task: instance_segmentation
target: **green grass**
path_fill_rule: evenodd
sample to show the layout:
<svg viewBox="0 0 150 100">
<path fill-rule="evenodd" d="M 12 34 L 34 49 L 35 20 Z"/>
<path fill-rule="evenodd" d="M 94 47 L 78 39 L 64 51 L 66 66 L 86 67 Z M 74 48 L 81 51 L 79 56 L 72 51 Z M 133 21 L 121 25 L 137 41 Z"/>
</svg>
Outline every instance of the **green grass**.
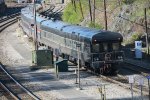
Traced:
<svg viewBox="0 0 150 100">
<path fill-rule="evenodd" d="M 132 21 L 136 21 L 138 17 L 139 18 L 144 18 L 144 8 L 145 6 L 144 5 L 149 3 L 147 2 L 150 2 L 149 0 L 124 0 L 122 1 L 120 6 L 118 6 L 118 0 L 109 1 L 109 0 L 107 2 L 107 9 L 108 11 L 112 11 L 117 7 L 115 6 L 120 7 L 121 7 L 121 6 L 130 4 L 139 6 L 143 6 L 132 12 L 132 13 L 129 17 L 130 20 Z M 76 12 L 74 6 L 71 4 L 73 3 L 69 3 L 66 7 L 63 13 L 62 18 L 63 21 L 73 24 L 78 24 L 82 22 L 80 21 L 83 21 L 82 15 L 80 9 L 79 2 L 76 0 Z M 89 13 L 89 4 L 88 0 L 81 0 L 84 15 L 85 19 L 88 15 Z M 103 0 L 96 0 L 96 8 L 102 10 L 103 10 Z M 100 24 L 96 23 L 96 28 L 102 28 L 102 26 Z M 147 12 L 147 16 L 149 16 L 150 14 L 150 10 L 148 7 Z M 89 27 L 93 27 L 94 26 L 93 23 L 90 23 L 88 22 Z M 93 0 L 91 0 L 91 3 L 93 3 Z M 114 14 L 118 15 L 117 13 Z"/>
<path fill-rule="evenodd" d="M 83 20 L 82 15 L 80 9 L 79 3 L 77 1 L 76 3 L 76 10 L 75 7 L 71 4 L 73 3 L 69 3 L 65 9 L 62 17 L 63 21 L 68 22 L 72 24 L 77 24 L 81 22 Z M 84 8 L 85 10 L 85 8 L 82 4 L 83 8 L 83 12 L 85 12 Z"/>
<path fill-rule="evenodd" d="M 79 2 L 77 0 L 76 3 L 76 10 L 74 7 L 72 4 L 73 3 L 69 3 L 65 9 L 63 13 L 62 20 L 66 22 L 68 22 L 72 24 L 79 24 L 82 20 L 83 22 L 83 18 L 80 10 Z M 82 7 L 84 15 L 84 17 L 88 17 L 87 16 L 89 13 L 89 4 L 88 0 L 81 0 Z M 96 8 L 98 8 L 98 9 L 102 7 L 103 7 L 103 0 L 99 1 L 101 0 L 96 0 Z M 102 28 L 102 26 L 97 23 L 95 24 L 95 28 Z M 89 27 L 94 27 L 94 24 L 93 23 L 89 23 Z M 93 3 L 92 0 L 91 3 Z"/>
</svg>

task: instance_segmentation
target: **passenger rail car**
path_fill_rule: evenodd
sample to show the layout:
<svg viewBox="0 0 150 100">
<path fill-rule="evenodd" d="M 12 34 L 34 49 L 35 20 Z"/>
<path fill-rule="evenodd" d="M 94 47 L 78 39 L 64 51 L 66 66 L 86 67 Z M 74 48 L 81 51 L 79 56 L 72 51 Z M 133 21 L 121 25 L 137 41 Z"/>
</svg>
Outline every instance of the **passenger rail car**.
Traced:
<svg viewBox="0 0 150 100">
<path fill-rule="evenodd" d="M 111 73 L 116 71 L 117 69 L 116 65 L 123 61 L 124 56 L 122 51 L 121 50 L 121 43 L 123 39 L 122 35 L 118 33 L 114 32 L 107 31 L 101 30 L 85 27 L 74 25 L 69 24 L 61 21 L 56 20 L 52 20 L 44 18 L 39 15 L 37 15 L 37 25 L 38 43 L 46 46 L 54 50 L 54 49 L 58 49 L 62 55 L 66 55 L 64 56 L 69 60 L 76 62 L 78 57 L 77 56 L 77 44 L 80 43 L 80 61 L 82 66 L 88 67 L 97 71 L 101 73 Z M 30 37 L 31 37 L 35 36 L 33 34 L 34 30 L 31 25 L 32 23 L 33 25 L 33 15 L 30 11 L 29 7 L 27 7 L 21 10 L 21 25 L 26 34 Z"/>
</svg>

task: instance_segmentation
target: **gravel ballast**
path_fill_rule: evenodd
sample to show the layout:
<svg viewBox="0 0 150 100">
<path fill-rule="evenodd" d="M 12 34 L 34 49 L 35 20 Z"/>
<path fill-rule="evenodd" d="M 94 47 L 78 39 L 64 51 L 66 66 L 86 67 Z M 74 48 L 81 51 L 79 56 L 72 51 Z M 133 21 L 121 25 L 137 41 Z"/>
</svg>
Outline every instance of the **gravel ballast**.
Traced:
<svg viewBox="0 0 150 100">
<path fill-rule="evenodd" d="M 1 33 L 0 40 L 0 60 L 3 64 L 8 66 L 7 68 L 12 71 L 17 73 L 12 74 L 22 80 L 20 82 L 33 92 L 36 95 L 43 100 L 93 100 L 97 100 L 101 99 L 101 95 L 98 89 L 102 86 L 105 85 L 106 97 L 107 99 L 112 100 L 130 100 L 131 98 L 131 91 L 122 87 L 117 84 L 105 81 L 99 77 L 93 75 L 84 71 L 81 71 L 81 84 L 82 90 L 77 90 L 78 84 L 74 84 L 75 82 L 75 76 L 73 67 L 69 69 L 69 72 L 60 72 L 59 75 L 59 79 L 56 79 L 55 76 L 54 69 L 46 69 L 32 70 L 30 69 L 31 63 L 31 59 L 32 43 L 28 42 L 28 40 L 26 36 L 22 35 L 19 35 L 22 33 L 17 24 L 14 24 Z M 140 91 L 139 93 L 135 92 L 134 95 L 135 100 L 141 100 L 140 95 Z M 149 100 L 146 98 L 144 98 L 144 100 Z M 0 100 L 2 96 L 0 94 Z"/>
</svg>

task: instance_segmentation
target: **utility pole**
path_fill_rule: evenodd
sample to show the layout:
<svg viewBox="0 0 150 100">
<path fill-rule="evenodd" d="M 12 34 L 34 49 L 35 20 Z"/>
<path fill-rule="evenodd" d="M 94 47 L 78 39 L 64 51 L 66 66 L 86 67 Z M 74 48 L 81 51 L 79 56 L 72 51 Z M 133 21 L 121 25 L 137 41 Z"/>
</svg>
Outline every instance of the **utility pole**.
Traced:
<svg viewBox="0 0 150 100">
<path fill-rule="evenodd" d="M 78 51 L 78 86 L 77 90 L 81 90 L 82 88 L 80 86 L 80 50 L 81 46 L 80 41 L 80 33 L 78 33 L 78 41 L 77 45 Z"/>
<path fill-rule="evenodd" d="M 91 0 L 89 0 L 89 9 L 91 22 L 92 22 L 92 15 L 91 4 Z"/>
<path fill-rule="evenodd" d="M 148 77 L 148 82 L 149 94 L 149 100 L 150 100 L 150 79 Z"/>
<path fill-rule="evenodd" d="M 95 26 L 95 0 L 93 0 L 94 7 L 93 8 L 93 18 L 94 28 Z"/>
<path fill-rule="evenodd" d="M 37 0 L 34 0 L 34 40 L 35 46 L 35 50 L 38 50 L 38 46 L 37 37 L 37 28 L 36 15 L 36 2 L 35 1 Z"/>
<path fill-rule="evenodd" d="M 107 19 L 106 6 L 106 0 L 104 0 L 104 14 L 105 26 L 105 30 L 107 30 Z"/>
<path fill-rule="evenodd" d="M 80 9 L 82 16 L 83 20 L 84 19 L 83 10 L 82 9 L 81 0 L 79 0 Z"/>
<path fill-rule="evenodd" d="M 149 54 L 149 46 L 148 35 L 147 22 L 147 11 L 145 7 L 144 11 L 145 21 L 145 27 L 146 37 L 146 41 L 147 51 L 148 56 Z"/>
<path fill-rule="evenodd" d="M 36 15 L 36 2 L 35 1 L 37 0 L 33 0 L 33 5 L 34 9 L 33 7 L 34 19 L 34 26 L 33 24 L 34 30 L 33 36 L 34 38 L 33 37 L 34 45 L 34 51 L 33 49 L 34 55 L 32 55 L 33 57 L 32 58 L 34 59 L 32 63 L 33 66 L 37 66 L 37 53 L 36 52 L 38 49 L 37 34 L 37 28 Z"/>
</svg>

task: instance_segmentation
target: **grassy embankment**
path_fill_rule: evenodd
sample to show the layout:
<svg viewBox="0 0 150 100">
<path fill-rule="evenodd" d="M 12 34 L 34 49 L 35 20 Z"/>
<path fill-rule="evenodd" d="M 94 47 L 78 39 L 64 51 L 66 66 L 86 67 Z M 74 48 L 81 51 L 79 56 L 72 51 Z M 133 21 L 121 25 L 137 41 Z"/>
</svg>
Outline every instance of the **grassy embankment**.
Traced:
<svg viewBox="0 0 150 100">
<path fill-rule="evenodd" d="M 71 4 L 73 3 L 69 3 L 65 9 L 62 17 L 63 21 L 68 22 L 72 24 L 80 24 L 84 19 L 83 19 L 79 4 L 78 0 L 76 3 L 76 8 Z M 86 18 L 87 17 L 89 13 L 89 9 L 88 0 L 81 0 L 82 7 L 84 15 L 84 18 Z M 103 28 L 101 24 L 99 23 L 95 23 L 95 28 L 102 29 Z M 94 27 L 94 23 L 93 22 L 89 22 L 88 25 L 90 27 Z M 101 3 L 97 1 L 99 0 L 96 0 L 96 4 Z"/>
</svg>

